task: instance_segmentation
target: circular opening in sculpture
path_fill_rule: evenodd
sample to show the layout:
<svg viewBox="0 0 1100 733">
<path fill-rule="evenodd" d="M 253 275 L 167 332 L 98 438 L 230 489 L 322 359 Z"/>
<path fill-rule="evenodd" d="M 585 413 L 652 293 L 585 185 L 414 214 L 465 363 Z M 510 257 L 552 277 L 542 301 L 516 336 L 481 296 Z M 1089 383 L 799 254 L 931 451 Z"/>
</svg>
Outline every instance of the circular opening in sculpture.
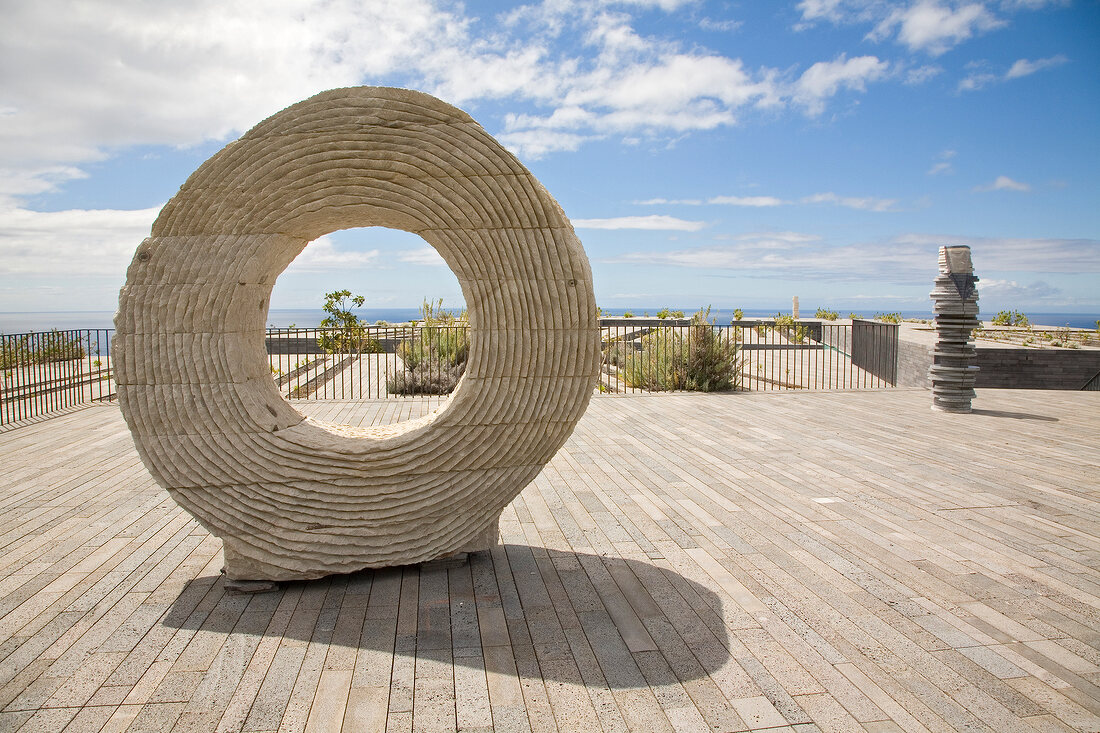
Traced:
<svg viewBox="0 0 1100 733">
<path fill-rule="evenodd" d="M 282 396 L 300 407 L 303 400 L 379 400 L 410 397 L 428 398 L 432 415 L 445 407 L 462 377 L 469 354 L 470 335 L 462 284 L 435 248 L 418 235 L 400 230 L 376 226 L 338 230 L 310 242 L 276 279 L 270 300 L 267 344 L 272 374 Z M 383 405 L 365 417 L 376 425 L 391 425 L 420 418 L 418 409 L 386 409 Z"/>
</svg>

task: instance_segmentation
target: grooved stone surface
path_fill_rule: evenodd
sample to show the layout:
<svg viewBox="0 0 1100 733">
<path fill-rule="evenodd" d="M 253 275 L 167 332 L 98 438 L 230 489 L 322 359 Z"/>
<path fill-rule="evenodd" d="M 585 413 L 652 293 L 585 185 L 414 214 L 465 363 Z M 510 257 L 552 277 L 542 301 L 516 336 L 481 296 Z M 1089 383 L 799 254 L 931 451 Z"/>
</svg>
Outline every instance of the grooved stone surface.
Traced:
<svg viewBox="0 0 1100 733">
<path fill-rule="evenodd" d="M 202 165 L 164 208 L 129 268 L 116 319 L 115 353 L 120 404 L 144 463 L 175 500 L 225 543 L 226 573 L 236 579 L 291 579 L 418 562 L 494 543 L 498 515 L 564 443 L 590 401 L 600 356 L 590 268 L 580 243 L 561 208 L 522 165 L 462 111 L 417 91 L 361 86 L 324 92 L 270 117 Z M 463 286 L 472 337 L 466 373 L 449 401 L 430 415 L 398 425 L 357 429 L 306 419 L 281 397 L 271 378 L 262 338 L 270 294 L 277 276 L 311 240 L 338 229 L 379 225 L 417 233 L 438 250 Z"/>
</svg>

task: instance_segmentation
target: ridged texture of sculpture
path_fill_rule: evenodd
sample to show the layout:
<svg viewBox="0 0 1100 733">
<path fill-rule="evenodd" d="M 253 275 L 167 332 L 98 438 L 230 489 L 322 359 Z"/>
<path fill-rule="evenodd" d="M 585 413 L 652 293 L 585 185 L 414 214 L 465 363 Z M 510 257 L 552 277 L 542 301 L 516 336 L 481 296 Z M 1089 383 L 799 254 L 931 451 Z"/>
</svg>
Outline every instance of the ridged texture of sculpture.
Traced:
<svg viewBox="0 0 1100 733">
<path fill-rule="evenodd" d="M 979 368 L 975 365 L 976 349 L 972 340 L 972 332 L 978 325 L 978 294 L 974 283 L 979 279 L 974 276 L 970 248 L 965 246 L 940 247 L 939 256 L 939 273 L 932 293 L 935 329 L 937 334 L 933 363 L 929 371 L 933 395 L 933 409 L 950 412 L 971 413 L 971 401 L 975 397 L 974 386 Z"/>
<path fill-rule="evenodd" d="M 567 439 L 591 399 L 600 351 L 590 267 L 580 243 L 562 209 L 521 164 L 464 112 L 423 93 L 393 88 L 361 87 L 326 91 L 268 118 L 203 164 L 165 206 L 131 263 L 120 299 L 114 344 L 120 404 L 145 465 L 172 497 L 224 543 L 227 576 L 240 580 L 284 580 L 424 561 L 495 543 L 498 514 L 535 476 Z M 312 240 L 338 229 L 379 225 L 414 232 L 434 246 L 458 277 L 469 312 L 470 344 L 466 373 L 445 405 L 424 418 L 379 428 L 353 428 L 307 420 L 281 397 L 271 377 L 263 336 L 274 279 Z"/>
</svg>

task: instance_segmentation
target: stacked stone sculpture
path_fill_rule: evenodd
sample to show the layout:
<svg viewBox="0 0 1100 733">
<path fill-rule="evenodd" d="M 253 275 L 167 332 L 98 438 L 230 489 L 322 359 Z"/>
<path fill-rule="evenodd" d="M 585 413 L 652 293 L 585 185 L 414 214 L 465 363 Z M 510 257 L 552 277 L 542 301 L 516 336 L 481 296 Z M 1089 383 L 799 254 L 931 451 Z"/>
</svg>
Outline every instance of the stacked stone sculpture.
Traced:
<svg viewBox="0 0 1100 733">
<path fill-rule="evenodd" d="M 972 330 L 978 327 L 978 295 L 969 246 L 946 246 L 939 249 L 939 273 L 932 293 L 935 327 L 937 338 L 929 374 L 932 383 L 933 409 L 948 412 L 971 413 L 971 401 L 975 397 L 974 386 L 979 368 L 975 365 L 976 349 L 972 340 Z"/>
<path fill-rule="evenodd" d="M 426 561 L 496 544 L 499 514 L 562 446 L 587 407 L 598 374 L 600 347 L 590 267 L 582 247 L 562 209 L 524 166 L 463 112 L 424 93 L 393 88 L 361 87 L 326 91 L 272 116 L 205 162 L 165 206 L 129 267 L 116 318 L 115 354 L 120 403 L 141 457 L 156 480 L 207 529 L 223 540 L 226 575 L 236 581 L 279 581 Z M 385 427 L 355 428 L 306 419 L 281 397 L 271 377 L 264 329 L 273 282 L 309 242 L 336 229 L 385 226 L 416 233 L 436 248 L 461 283 L 469 315 L 470 345 L 466 372 L 448 402 L 426 417 Z"/>
</svg>

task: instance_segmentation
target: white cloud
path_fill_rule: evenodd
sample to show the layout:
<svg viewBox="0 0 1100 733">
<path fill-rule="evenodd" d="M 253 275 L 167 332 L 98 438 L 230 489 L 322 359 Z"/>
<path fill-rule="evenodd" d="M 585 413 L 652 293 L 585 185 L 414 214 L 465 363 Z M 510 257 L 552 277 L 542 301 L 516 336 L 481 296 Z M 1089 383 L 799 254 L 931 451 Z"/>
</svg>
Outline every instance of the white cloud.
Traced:
<svg viewBox="0 0 1100 733">
<path fill-rule="evenodd" d="M 377 265 L 380 252 L 377 248 L 368 251 L 340 250 L 329 236 L 323 236 L 307 244 L 305 248 L 286 269 L 284 273 L 323 272 L 343 271 L 373 267 Z"/>
<path fill-rule="evenodd" d="M 973 72 L 961 80 L 957 87 L 957 92 L 975 91 L 979 90 L 992 83 L 999 81 L 1001 79 L 997 75 L 984 71 L 982 72 Z"/>
<path fill-rule="evenodd" d="M 573 219 L 572 224 L 579 229 L 630 229 L 653 230 L 697 231 L 706 226 L 705 222 L 685 220 L 665 215 L 651 215 L 649 216 L 635 216 L 595 219 Z"/>
<path fill-rule="evenodd" d="M 1010 300 L 1015 301 L 1032 301 L 1056 298 L 1062 295 L 1062 291 L 1042 281 L 1035 281 L 1029 285 L 1022 284 L 1014 280 L 986 279 L 979 281 L 980 295 L 988 299 L 992 298 L 1002 301 Z"/>
<path fill-rule="evenodd" d="M 805 106 L 809 114 L 818 115 L 823 111 L 825 100 L 832 97 L 842 88 L 865 92 L 867 82 L 881 79 L 887 72 L 889 65 L 874 56 L 864 56 L 848 59 L 842 53 L 835 61 L 815 63 L 803 73 L 793 86 L 792 96 L 795 101 Z"/>
<path fill-rule="evenodd" d="M 997 177 L 992 183 L 975 187 L 973 190 L 977 192 L 1002 191 L 1008 191 L 1027 192 L 1032 189 L 1028 184 L 1016 181 L 1004 175 Z"/>
<path fill-rule="evenodd" d="M 715 196 L 708 199 L 707 203 L 711 204 L 741 206 L 746 207 L 769 207 L 782 205 L 788 202 L 781 199 L 770 196 L 750 196 L 746 197 L 732 196 Z"/>
<path fill-rule="evenodd" d="M 948 174 L 955 173 L 951 161 L 957 154 L 955 150 L 945 149 L 936 156 L 937 160 L 927 172 L 927 175 L 933 175 Z"/>
<path fill-rule="evenodd" d="M 717 20 L 707 17 L 699 20 L 699 27 L 704 30 L 708 31 L 725 33 L 737 30 L 743 26 L 743 21 L 735 20 Z"/>
<path fill-rule="evenodd" d="M 651 199 L 643 200 L 632 202 L 638 205 L 689 205 L 696 206 L 705 203 L 700 199 L 675 199 L 653 198 Z"/>
<path fill-rule="evenodd" d="M 853 280 L 872 278 L 893 283 L 931 283 L 935 276 L 938 248 L 944 245 L 966 245 L 972 248 L 976 272 L 1005 272 L 1100 273 L 1100 240 L 982 238 L 951 235 L 905 234 L 884 241 L 847 245 L 832 245 L 817 235 L 785 232 L 748 234 L 733 238 L 731 242 L 667 252 L 631 252 L 603 261 L 615 263 L 772 273 L 791 278 Z M 983 288 L 984 278 L 978 285 Z"/>
<path fill-rule="evenodd" d="M 442 266 L 446 268 L 447 264 L 434 247 L 429 245 L 423 247 L 404 251 L 399 255 L 398 259 L 402 262 L 415 265 L 426 266 Z"/>
<path fill-rule="evenodd" d="M 972 70 L 970 74 L 958 83 L 958 91 L 976 91 L 992 83 L 1002 82 L 1027 76 L 1042 70 L 1055 67 L 1067 63 L 1069 59 L 1061 54 L 1055 56 L 1031 61 L 1027 59 L 1018 59 L 1002 76 L 988 70 L 988 64 L 984 62 L 973 62 L 968 65 Z"/>
<path fill-rule="evenodd" d="M 1005 74 L 1005 79 L 1013 79 L 1029 75 L 1041 70 L 1058 66 L 1068 62 L 1068 58 L 1062 54 L 1052 57 L 1039 59 L 1032 61 L 1025 59 L 1020 59 L 1015 62 Z"/>
<path fill-rule="evenodd" d="M 4 102 L 9 112 L 0 117 L 0 159 L 33 170 L 44 165 L 84 163 L 102 158 L 110 147 L 145 144 L 185 146 L 238 133 L 283 107 L 327 88 L 360 83 L 363 79 L 430 65 L 450 46 L 460 47 L 466 42 L 464 21 L 424 0 L 383 0 L 362 4 L 351 0 L 259 1 L 228 3 L 211 0 L 151 6 L 135 0 L 99 0 L 76 4 L 47 0 L 6 5 L 4 23 L 0 25 L 0 67 L 21 70 L 5 76 Z"/>
<path fill-rule="evenodd" d="M 881 15 L 890 6 L 883 0 L 801 0 L 796 7 L 801 13 L 801 22 L 796 26 L 796 30 L 801 30 L 811 26 L 818 21 L 825 20 L 836 24 L 860 22 L 868 22 Z"/>
<path fill-rule="evenodd" d="M 904 77 L 904 83 L 908 85 L 920 85 L 940 74 L 945 70 L 941 67 L 936 65 L 926 65 L 907 70 Z"/>
<path fill-rule="evenodd" d="M 150 233 L 152 223 L 158 214 L 160 207 L 138 210 L 70 210 L 51 212 L 39 212 L 6 205 L 0 212 L 0 275 L 7 276 L 47 275 L 52 277 L 98 275 L 114 275 L 121 278 L 137 247 Z"/>
<path fill-rule="evenodd" d="M 532 129 L 502 133 L 496 136 L 496 140 L 519 156 L 534 159 L 539 159 L 552 152 L 567 151 L 576 151 L 587 141 L 598 139 L 596 135 L 586 135 L 543 129 Z"/>
<path fill-rule="evenodd" d="M 913 51 L 924 51 L 935 56 L 940 55 L 973 36 L 1004 25 L 1004 21 L 997 18 L 980 1 L 952 6 L 936 0 L 919 0 L 905 8 L 896 8 L 872 30 L 868 37 L 873 40 L 880 40 L 891 36 L 897 28 L 897 39 Z"/>
<path fill-rule="evenodd" d="M 813 194 L 803 198 L 802 203 L 830 203 L 858 210 L 881 212 L 894 211 L 897 203 L 897 199 L 887 199 L 872 197 L 844 197 L 831 192 Z"/>
</svg>

